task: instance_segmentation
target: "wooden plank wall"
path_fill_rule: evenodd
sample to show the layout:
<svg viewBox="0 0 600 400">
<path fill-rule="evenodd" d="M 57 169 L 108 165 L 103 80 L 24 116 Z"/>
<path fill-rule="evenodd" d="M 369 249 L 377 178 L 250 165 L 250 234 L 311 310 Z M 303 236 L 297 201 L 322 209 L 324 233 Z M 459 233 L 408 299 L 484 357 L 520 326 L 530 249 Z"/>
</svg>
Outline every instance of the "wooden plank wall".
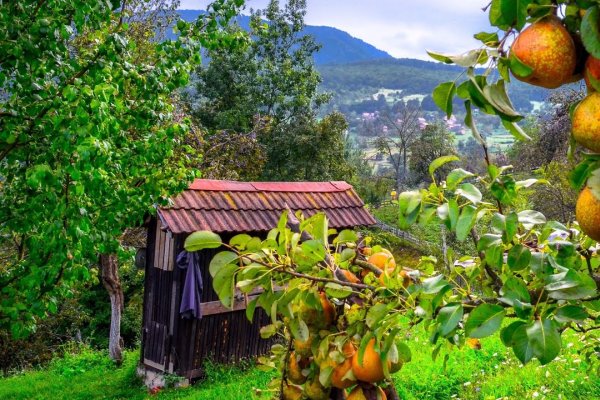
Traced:
<svg viewBox="0 0 600 400">
<path fill-rule="evenodd" d="M 247 320 L 245 313 L 245 302 L 242 298 L 236 305 L 237 311 L 224 311 L 214 302 L 219 302 L 217 294 L 212 288 L 212 280 L 208 268 L 210 261 L 216 253 L 223 249 L 203 250 L 200 255 L 200 263 L 204 288 L 201 298 L 206 315 L 200 320 L 189 320 L 180 318 L 177 314 L 172 350 L 174 369 L 181 375 L 193 378 L 201 377 L 201 370 L 203 362 L 208 359 L 212 361 L 223 363 L 231 363 L 265 354 L 269 351 L 272 341 L 260 338 L 260 327 L 271 323 L 262 309 L 257 309 L 255 313 L 254 324 Z M 185 271 L 174 268 L 174 281 L 178 282 L 178 291 L 182 288 L 185 280 Z M 174 246 L 176 255 L 183 248 L 184 236 L 177 235 Z M 230 240 L 227 236 L 222 240 Z M 179 292 L 176 298 L 180 298 Z"/>
<path fill-rule="evenodd" d="M 148 242 L 148 253 L 146 273 L 143 327 L 143 338 L 142 361 L 146 365 L 160 371 L 165 371 L 169 360 L 169 354 L 168 350 L 170 346 L 172 319 L 172 304 L 174 299 L 172 295 L 173 283 L 173 269 L 175 261 L 174 256 L 174 241 L 171 233 L 162 230 L 160 221 L 154 220 L 150 227 Z"/>
<path fill-rule="evenodd" d="M 201 377 L 203 362 L 208 359 L 222 363 L 236 362 L 267 353 L 273 341 L 260 339 L 259 328 L 271 322 L 262 309 L 256 309 L 254 323 L 250 323 L 245 316 L 245 299 L 241 298 L 236 304 L 232 312 L 221 306 L 217 295 L 212 288 L 212 281 L 208 269 L 211 258 L 221 249 L 201 251 L 200 262 L 204 288 L 201 298 L 205 315 L 201 320 L 182 319 L 179 315 L 179 307 L 186 271 L 175 267 L 176 256 L 183 249 L 184 235 L 173 236 L 168 232 L 161 230 L 161 222 L 154 220 L 149 226 L 143 324 L 144 328 L 141 360 L 147 367 L 160 371 L 179 374 L 191 378 Z"/>
</svg>

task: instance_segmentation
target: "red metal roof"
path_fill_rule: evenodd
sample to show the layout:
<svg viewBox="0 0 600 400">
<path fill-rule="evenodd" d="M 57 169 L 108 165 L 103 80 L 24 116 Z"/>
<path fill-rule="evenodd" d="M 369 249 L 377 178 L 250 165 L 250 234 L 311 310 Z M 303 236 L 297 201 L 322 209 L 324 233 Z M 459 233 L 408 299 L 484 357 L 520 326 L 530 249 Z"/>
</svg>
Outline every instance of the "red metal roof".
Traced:
<svg viewBox="0 0 600 400">
<path fill-rule="evenodd" d="M 174 198 L 171 206 L 158 209 L 158 214 L 166 228 L 174 233 L 189 233 L 199 230 L 211 230 L 215 232 L 241 232 L 266 231 L 274 228 L 287 205 L 294 211 L 301 210 L 306 217 L 321 211 L 325 212 L 329 219 L 329 225 L 333 228 L 345 228 L 357 226 L 373 225 L 375 221 L 365 208 L 362 201 L 350 185 L 344 181 L 324 182 L 240 182 L 198 179 L 193 182 L 188 189 Z"/>
</svg>

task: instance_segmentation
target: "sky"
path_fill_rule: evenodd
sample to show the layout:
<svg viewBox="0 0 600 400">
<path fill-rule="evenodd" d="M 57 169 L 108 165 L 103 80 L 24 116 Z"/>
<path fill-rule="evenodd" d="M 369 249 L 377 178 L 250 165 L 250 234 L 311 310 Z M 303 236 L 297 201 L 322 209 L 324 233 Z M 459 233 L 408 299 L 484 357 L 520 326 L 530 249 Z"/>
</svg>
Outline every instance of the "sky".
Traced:
<svg viewBox="0 0 600 400">
<path fill-rule="evenodd" d="M 472 38 L 473 34 L 490 29 L 486 14 L 480 9 L 488 4 L 490 0 L 307 0 L 307 13 L 305 20 L 306 24 L 336 27 L 398 58 L 408 58 L 429 59 L 426 50 L 450 54 L 458 54 L 477 47 L 477 42 Z M 210 1 L 204 0 L 181 0 L 181 9 L 204 9 Z M 246 0 L 247 12 L 250 8 L 261 9 L 267 4 L 269 0 Z"/>
</svg>

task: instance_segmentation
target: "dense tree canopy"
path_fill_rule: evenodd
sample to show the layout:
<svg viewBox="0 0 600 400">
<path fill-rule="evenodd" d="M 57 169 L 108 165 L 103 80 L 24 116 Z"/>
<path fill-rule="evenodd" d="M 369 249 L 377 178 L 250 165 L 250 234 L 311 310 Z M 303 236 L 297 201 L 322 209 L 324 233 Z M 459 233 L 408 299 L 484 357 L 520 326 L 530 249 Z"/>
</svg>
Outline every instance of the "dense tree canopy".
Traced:
<svg viewBox="0 0 600 400">
<path fill-rule="evenodd" d="M 230 19 L 244 1 L 218 0 L 195 25 L 178 21 L 179 38 L 175 41 L 148 41 L 142 55 L 134 38 L 138 24 L 128 20 L 127 10 L 120 2 L 54 0 L 4 2 L 0 8 L 0 172 L 2 192 L 0 199 L 0 222 L 2 257 L 0 268 L 0 326 L 11 326 L 16 335 L 34 327 L 34 317 L 56 309 L 60 296 L 69 294 L 73 283 L 90 278 L 90 265 L 97 262 L 98 254 L 117 251 L 124 228 L 141 223 L 151 207 L 185 186 L 195 173 L 187 167 L 185 158 L 173 159 L 174 150 L 186 129 L 185 121 L 174 119 L 171 93 L 186 84 L 190 73 L 200 60 L 200 46 L 222 46 L 220 21 Z"/>
</svg>

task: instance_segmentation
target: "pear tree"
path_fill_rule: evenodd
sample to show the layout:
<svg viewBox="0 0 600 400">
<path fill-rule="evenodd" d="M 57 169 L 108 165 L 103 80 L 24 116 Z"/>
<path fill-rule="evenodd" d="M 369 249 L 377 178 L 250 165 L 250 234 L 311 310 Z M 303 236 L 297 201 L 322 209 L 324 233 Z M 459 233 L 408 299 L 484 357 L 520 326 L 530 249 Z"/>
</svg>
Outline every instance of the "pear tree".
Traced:
<svg viewBox="0 0 600 400">
<path fill-rule="evenodd" d="M 552 221 L 536 210 L 520 208 L 518 200 L 523 189 L 546 183 L 536 178 L 517 180 L 511 173 L 511 166 L 495 165 L 489 154 L 488 144 L 478 129 L 474 111 L 498 116 L 507 130 L 519 140 L 529 140 L 519 123 L 524 117 L 514 109 L 506 90 L 512 78 L 554 87 L 585 77 L 594 98 L 595 68 L 584 68 L 586 57 L 600 57 L 599 1 L 494 0 L 484 9 L 496 31 L 475 34 L 482 46 L 459 56 L 430 53 L 437 61 L 464 66 L 465 72 L 455 81 L 442 83 L 434 89 L 433 100 L 450 117 L 456 95 L 465 102 L 465 123 L 482 148 L 487 168 L 483 175 L 451 166 L 458 158 L 452 154 L 437 158 L 427 168 L 432 183 L 424 189 L 401 193 L 397 201 L 400 228 L 434 222 L 442 224 L 461 241 L 472 241 L 475 252 L 449 257 L 449 268 L 443 268 L 433 256 L 423 257 L 417 267 L 409 270 L 396 263 L 389 250 L 371 244 L 370 239 L 350 230 L 336 231 L 330 229 L 323 213 L 307 218 L 288 211 L 266 237 L 236 236 L 225 244 L 215 235 L 202 234 L 190 239 L 186 246 L 197 249 L 220 244 L 225 250 L 217 254 L 210 264 L 213 286 L 224 305 L 231 306 L 236 292 L 259 294 L 246 308 L 249 319 L 259 306 L 269 315 L 271 323 L 260 330 L 264 338 L 279 337 L 270 354 L 260 360 L 263 368 L 276 368 L 281 372 L 268 389 L 276 399 L 398 399 L 391 377 L 412 359 L 406 337 L 417 325 L 428 331 L 434 360 L 444 347 L 476 346 L 478 340 L 496 334 L 521 363 L 549 364 L 562 352 L 564 332 L 572 329 L 582 340 L 581 355 L 596 370 L 600 365 L 598 351 L 600 344 L 600 258 L 597 232 L 600 198 L 600 157 L 583 138 L 594 137 L 600 116 L 587 109 L 585 101 L 575 108 L 572 116 L 585 115 L 574 141 L 584 146 L 582 161 L 572 169 L 572 185 L 584 189 L 578 205 L 577 220 L 566 224 Z M 522 38 L 519 51 L 510 48 L 523 34 L 551 28 L 571 49 L 541 54 L 525 49 L 534 39 Z M 552 71 L 546 58 L 557 55 L 576 58 L 553 63 L 570 66 L 568 71 Z"/>
</svg>

